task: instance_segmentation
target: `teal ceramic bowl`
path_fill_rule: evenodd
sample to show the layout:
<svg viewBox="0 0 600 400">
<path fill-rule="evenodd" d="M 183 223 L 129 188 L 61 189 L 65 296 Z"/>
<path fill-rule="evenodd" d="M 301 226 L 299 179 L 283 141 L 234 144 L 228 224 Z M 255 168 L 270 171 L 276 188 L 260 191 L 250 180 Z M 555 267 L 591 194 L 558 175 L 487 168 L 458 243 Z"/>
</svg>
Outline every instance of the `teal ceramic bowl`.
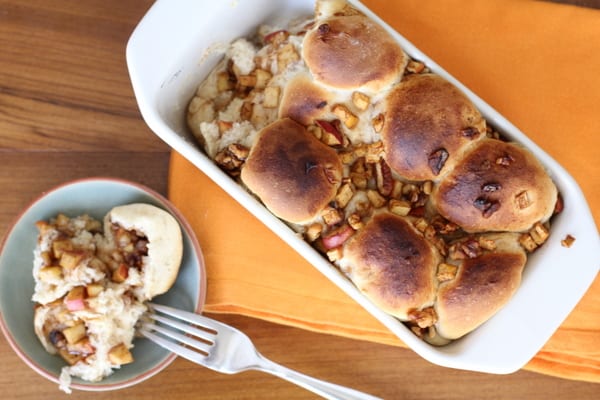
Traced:
<svg viewBox="0 0 600 400">
<path fill-rule="evenodd" d="M 178 277 L 173 287 L 165 294 L 158 297 L 152 301 L 199 313 L 204 305 L 206 280 L 202 253 L 194 233 L 183 217 L 168 200 L 156 192 L 139 184 L 112 178 L 88 178 L 63 184 L 43 194 L 23 211 L 6 234 L 0 248 L 0 327 L 11 346 L 24 362 L 41 375 L 58 384 L 61 368 L 65 365 L 62 359 L 46 352 L 35 335 L 33 324 L 33 303 L 31 299 L 34 289 L 34 281 L 32 273 L 33 255 L 37 237 L 36 221 L 48 219 L 62 213 L 71 216 L 85 214 L 100 219 L 115 206 L 129 203 L 142 202 L 152 204 L 168 211 L 177 219 L 182 229 L 184 244 L 183 260 Z M 100 382 L 93 383 L 74 378 L 70 388 L 75 389 L 93 391 L 113 390 L 131 386 L 151 377 L 168 366 L 176 356 L 145 339 L 137 338 L 132 351 L 135 361 L 122 367 Z"/>
</svg>

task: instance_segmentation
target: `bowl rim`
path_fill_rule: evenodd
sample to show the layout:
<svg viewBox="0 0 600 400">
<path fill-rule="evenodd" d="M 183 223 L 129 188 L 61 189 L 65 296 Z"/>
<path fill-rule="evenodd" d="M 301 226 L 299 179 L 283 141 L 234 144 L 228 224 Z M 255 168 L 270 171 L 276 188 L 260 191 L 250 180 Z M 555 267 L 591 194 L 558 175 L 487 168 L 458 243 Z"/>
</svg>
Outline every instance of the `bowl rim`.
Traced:
<svg viewBox="0 0 600 400">
<path fill-rule="evenodd" d="M 200 313 L 204 305 L 206 297 L 206 274 L 203 253 L 194 230 L 180 211 L 164 196 L 158 192 L 140 183 L 117 177 L 105 176 L 94 176 L 90 177 L 78 178 L 60 183 L 38 194 L 25 206 L 19 212 L 8 226 L 4 236 L 0 242 L 0 255 L 4 253 L 5 245 L 24 216 L 37 204 L 49 195 L 69 187 L 92 182 L 102 182 L 130 186 L 145 193 L 159 201 L 177 220 L 185 234 L 189 237 L 198 266 L 199 280 L 198 298 L 194 299 L 196 303 L 195 312 Z M 171 353 L 155 366 L 131 378 L 118 382 L 107 384 L 100 384 L 96 382 L 85 383 L 71 382 L 68 388 L 86 391 L 93 391 L 97 392 L 121 389 L 133 386 L 146 380 L 159 373 L 171 364 L 177 357 L 176 353 Z M 59 376 L 55 375 L 41 366 L 26 353 L 17 343 L 8 325 L 0 307 L 0 330 L 13 350 L 29 367 L 42 376 L 55 383 L 60 384 Z"/>
</svg>

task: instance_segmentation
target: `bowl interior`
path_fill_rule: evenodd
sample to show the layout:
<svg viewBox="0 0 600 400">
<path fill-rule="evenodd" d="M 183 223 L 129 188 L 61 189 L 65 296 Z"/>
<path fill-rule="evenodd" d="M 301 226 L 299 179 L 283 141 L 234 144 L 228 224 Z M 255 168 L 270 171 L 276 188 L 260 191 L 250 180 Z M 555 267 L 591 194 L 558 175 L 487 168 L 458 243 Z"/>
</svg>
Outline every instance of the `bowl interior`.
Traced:
<svg viewBox="0 0 600 400">
<path fill-rule="evenodd" d="M 44 194 L 23 211 L 5 238 L 0 256 L 0 325 L 13 349 L 36 371 L 47 378 L 57 382 L 64 363 L 61 358 L 47 353 L 40 343 L 33 329 L 33 303 L 31 299 L 34 289 L 34 280 L 32 275 L 33 255 L 37 237 L 36 221 L 48 219 L 62 213 L 71 216 L 86 214 L 100 220 L 114 206 L 136 202 L 142 202 L 152 204 L 168 211 L 176 217 L 182 229 L 184 244 L 183 259 L 175 285 L 166 293 L 152 301 L 191 311 L 200 311 L 204 303 L 206 283 L 202 253 L 192 230 L 176 209 L 161 195 L 140 185 L 116 179 L 99 178 L 81 180 L 65 184 Z M 166 367 L 176 357 L 144 338 L 137 338 L 132 351 L 135 361 L 122 367 L 100 382 L 92 383 L 73 378 L 72 388 L 87 390 L 106 390 L 129 386 L 148 378 Z"/>
</svg>

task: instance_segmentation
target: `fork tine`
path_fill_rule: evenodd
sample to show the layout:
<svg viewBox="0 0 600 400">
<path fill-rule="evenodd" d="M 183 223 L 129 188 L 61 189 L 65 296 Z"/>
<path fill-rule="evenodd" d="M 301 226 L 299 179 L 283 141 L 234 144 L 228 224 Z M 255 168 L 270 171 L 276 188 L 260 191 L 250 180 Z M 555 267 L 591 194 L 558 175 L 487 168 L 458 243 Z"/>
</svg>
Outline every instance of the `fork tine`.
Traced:
<svg viewBox="0 0 600 400">
<path fill-rule="evenodd" d="M 146 313 L 145 316 L 149 318 L 176 329 L 184 332 L 208 342 L 215 343 L 216 335 L 212 332 L 197 328 L 186 323 L 180 322 L 171 318 L 169 318 L 151 313 Z"/>
<path fill-rule="evenodd" d="M 138 332 L 155 343 L 164 348 L 174 353 L 195 363 L 204 364 L 206 357 L 204 354 L 198 352 L 157 335 L 151 332 L 145 327 L 141 326 L 138 330 Z"/>
<path fill-rule="evenodd" d="M 209 355 L 213 344 L 205 343 L 192 337 L 181 334 L 171 329 L 167 329 L 161 326 L 147 322 L 143 322 L 141 326 L 149 331 L 154 331 L 159 333 L 178 342 L 194 348 Z"/>
<path fill-rule="evenodd" d="M 228 326 L 212 319 L 202 316 L 202 315 L 173 308 L 168 306 L 161 305 L 153 303 L 148 303 L 151 309 L 172 317 L 183 320 L 187 322 L 207 328 L 217 332 L 224 327 L 229 328 Z"/>
</svg>

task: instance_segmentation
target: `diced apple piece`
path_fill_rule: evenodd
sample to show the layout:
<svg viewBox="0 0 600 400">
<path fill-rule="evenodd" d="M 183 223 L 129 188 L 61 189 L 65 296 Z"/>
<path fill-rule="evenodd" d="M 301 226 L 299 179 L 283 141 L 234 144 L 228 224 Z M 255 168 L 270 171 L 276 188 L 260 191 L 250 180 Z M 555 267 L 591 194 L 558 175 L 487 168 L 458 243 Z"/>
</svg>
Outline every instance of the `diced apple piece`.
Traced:
<svg viewBox="0 0 600 400">
<path fill-rule="evenodd" d="M 524 233 L 519 238 L 519 242 L 524 249 L 529 252 L 533 252 L 538 246 L 530 234 Z"/>
<path fill-rule="evenodd" d="M 373 118 L 371 122 L 373 127 L 374 131 L 378 133 L 383 129 L 384 121 L 385 123 L 385 118 L 383 114 L 379 114 Z"/>
<path fill-rule="evenodd" d="M 247 121 L 251 119 L 253 114 L 254 108 L 254 106 L 252 102 L 248 100 L 247 100 L 242 103 L 242 105 L 240 111 L 240 118 L 245 121 Z"/>
<path fill-rule="evenodd" d="M 257 77 L 254 75 L 242 75 L 238 77 L 238 84 L 244 87 L 248 87 L 252 88 L 256 86 L 257 81 Z"/>
<path fill-rule="evenodd" d="M 109 351 L 108 356 L 110 362 L 115 365 L 120 365 L 127 364 L 133 362 L 133 357 L 131 353 L 124 343 L 115 346 Z"/>
<path fill-rule="evenodd" d="M 458 269 L 458 267 L 454 265 L 446 263 L 440 263 L 438 267 L 438 270 L 436 276 L 439 282 L 442 282 L 454 279 L 457 273 Z"/>
<path fill-rule="evenodd" d="M 80 354 L 86 356 L 95 353 L 96 350 L 93 345 L 92 345 L 88 336 L 86 336 L 77 342 L 71 345 L 71 344 L 68 345 L 68 349 L 70 353 Z"/>
<path fill-rule="evenodd" d="M 368 190 L 367 191 L 367 197 L 371 203 L 375 208 L 379 208 L 384 206 L 386 202 L 386 200 L 379 192 L 375 190 L 370 189 Z"/>
<path fill-rule="evenodd" d="M 75 344 L 86 336 L 86 330 L 85 326 L 83 322 L 81 322 L 71 327 L 65 328 L 62 332 L 68 344 Z"/>
<path fill-rule="evenodd" d="M 406 67 L 407 71 L 411 73 L 418 73 L 416 74 L 423 72 L 425 69 L 425 64 L 422 62 L 414 60 L 410 60 Z"/>
<path fill-rule="evenodd" d="M 368 185 L 368 180 L 365 174 L 366 173 L 358 173 L 354 172 L 350 174 L 351 182 L 359 189 L 366 189 Z"/>
<path fill-rule="evenodd" d="M 117 283 L 121 283 L 125 281 L 127 279 L 128 275 L 128 266 L 125 264 L 119 264 L 118 268 L 113 271 L 112 276 L 112 281 Z"/>
<path fill-rule="evenodd" d="M 83 359 L 83 355 L 79 354 L 72 354 L 65 348 L 57 350 L 59 354 L 69 365 L 73 365 Z"/>
<path fill-rule="evenodd" d="M 73 270 L 82 262 L 86 255 L 83 251 L 70 251 L 64 250 L 59 260 L 59 265 L 68 270 Z"/>
<path fill-rule="evenodd" d="M 328 259 L 332 262 L 334 262 L 340 260 L 343 256 L 343 251 L 342 247 L 338 247 L 328 250 L 327 253 Z"/>
<path fill-rule="evenodd" d="M 289 36 L 289 32 L 285 30 L 276 30 L 265 35 L 263 39 L 264 44 L 269 44 L 278 45 L 285 40 Z"/>
<path fill-rule="evenodd" d="M 572 235 L 568 234 L 567 234 L 565 238 L 561 240 L 561 245 L 564 247 L 569 248 L 572 246 L 576 239 Z"/>
<path fill-rule="evenodd" d="M 47 266 L 53 263 L 52 257 L 52 253 L 49 251 L 44 251 L 40 253 L 40 256 L 43 262 L 43 266 Z"/>
<path fill-rule="evenodd" d="M 85 309 L 85 300 L 86 290 L 84 286 L 78 286 L 71 289 L 65 298 L 65 305 L 69 311 L 79 311 Z"/>
<path fill-rule="evenodd" d="M 49 281 L 53 280 L 60 279 L 62 275 L 62 268 L 59 266 L 47 266 L 49 267 L 44 267 L 39 270 L 38 277 L 41 281 Z"/>
<path fill-rule="evenodd" d="M 115 226 L 116 230 L 115 235 L 114 235 L 119 247 L 123 247 L 132 242 L 132 237 L 130 233 L 125 229 L 120 227 Z"/>
<path fill-rule="evenodd" d="M 313 136 L 319 140 L 322 140 L 323 133 L 323 129 L 320 126 L 316 125 L 312 124 L 314 125 L 310 125 L 307 127 L 307 131 L 313 135 Z"/>
<path fill-rule="evenodd" d="M 300 56 L 297 52 L 293 44 L 289 43 L 284 45 L 278 50 L 277 57 L 277 62 L 278 70 L 281 71 L 285 70 L 290 64 L 299 60 L 300 60 Z"/>
<path fill-rule="evenodd" d="M 255 88 L 260 89 L 264 89 L 269 81 L 271 79 L 272 75 L 270 72 L 259 68 L 255 70 L 256 81 Z"/>
<path fill-rule="evenodd" d="M 347 219 L 348 224 L 355 230 L 358 230 L 364 227 L 364 224 L 361 217 L 358 213 L 352 213 Z"/>
<path fill-rule="evenodd" d="M 384 149 L 382 141 L 378 141 L 368 145 L 366 149 L 365 160 L 368 163 L 377 163 L 383 157 L 384 153 Z"/>
<path fill-rule="evenodd" d="M 411 209 L 411 203 L 405 200 L 401 200 L 391 199 L 388 205 L 390 211 L 395 214 L 402 216 L 406 216 L 410 213 Z"/>
<path fill-rule="evenodd" d="M 394 180 L 393 184 L 392 191 L 389 195 L 393 198 L 397 198 L 401 197 L 403 188 L 403 183 L 400 181 Z"/>
<path fill-rule="evenodd" d="M 86 286 L 86 293 L 88 297 L 95 297 L 99 295 L 104 289 L 103 285 L 98 283 L 94 283 Z"/>
<path fill-rule="evenodd" d="M 316 124 L 323 130 L 323 134 L 321 140 L 326 144 L 330 146 L 338 146 L 344 144 L 344 139 L 342 134 L 336 126 L 332 123 L 328 121 L 322 120 L 315 120 Z"/>
<path fill-rule="evenodd" d="M 336 104 L 338 105 L 333 106 L 332 111 L 336 116 L 342 120 L 345 125 L 350 129 L 354 128 L 358 124 L 358 119 L 346 106 L 341 104 Z"/>
<path fill-rule="evenodd" d="M 340 246 L 349 238 L 355 233 L 351 226 L 347 225 L 343 225 L 343 226 L 322 237 L 322 241 L 325 248 L 329 250 Z"/>
<path fill-rule="evenodd" d="M 352 101 L 355 106 L 360 110 L 363 111 L 367 109 L 370 103 L 370 98 L 366 94 L 356 91 L 352 93 Z"/>
<path fill-rule="evenodd" d="M 335 198 L 337 205 L 341 208 L 345 208 L 352 198 L 354 194 L 354 191 L 351 184 L 347 183 L 343 185 L 342 185 L 337 194 Z"/>
<path fill-rule="evenodd" d="M 323 229 L 322 225 L 319 223 L 312 223 L 306 230 L 305 235 L 308 241 L 312 242 L 316 240 L 320 235 Z"/>
<path fill-rule="evenodd" d="M 539 222 L 534 225 L 534 226 L 529 232 L 530 235 L 537 245 L 541 245 L 546 241 L 549 236 L 549 231 L 544 225 Z"/>
<path fill-rule="evenodd" d="M 219 120 L 218 119 L 217 124 L 219 131 L 219 133 L 223 134 L 225 132 L 229 130 L 233 127 L 233 123 L 229 121 Z"/>
<path fill-rule="evenodd" d="M 60 259 L 64 251 L 69 251 L 73 249 L 73 246 L 71 241 L 64 239 L 66 240 L 55 240 L 52 244 L 52 252 L 54 257 L 58 259 Z"/>
<path fill-rule="evenodd" d="M 69 222 L 70 218 L 65 215 L 61 213 L 57 215 L 55 219 L 55 223 L 58 227 L 62 227 L 66 226 Z"/>
<path fill-rule="evenodd" d="M 427 221 L 423 218 L 417 218 L 413 223 L 416 229 L 423 233 L 425 232 L 429 225 Z"/>
<path fill-rule="evenodd" d="M 220 72 L 217 76 L 216 83 L 218 92 L 222 92 L 226 91 L 231 90 L 234 88 L 234 83 L 230 76 L 228 72 L 224 71 Z"/>
<path fill-rule="evenodd" d="M 90 219 L 86 221 L 86 225 L 85 228 L 87 231 L 94 232 L 101 232 L 103 227 L 102 228 L 102 223 L 98 220 L 94 219 Z"/>
<path fill-rule="evenodd" d="M 279 103 L 279 99 L 280 89 L 278 86 L 269 86 L 264 89 L 264 92 L 263 107 L 268 108 L 275 108 L 277 107 Z"/>
<path fill-rule="evenodd" d="M 326 207 L 325 209 L 321 211 L 321 215 L 323 219 L 323 220 L 327 225 L 332 226 L 337 224 L 343 220 L 343 216 L 341 212 L 335 208 L 331 207 Z"/>
<path fill-rule="evenodd" d="M 36 228 L 37 228 L 41 235 L 44 235 L 51 227 L 51 226 L 47 221 L 41 220 L 35 223 Z"/>
</svg>

